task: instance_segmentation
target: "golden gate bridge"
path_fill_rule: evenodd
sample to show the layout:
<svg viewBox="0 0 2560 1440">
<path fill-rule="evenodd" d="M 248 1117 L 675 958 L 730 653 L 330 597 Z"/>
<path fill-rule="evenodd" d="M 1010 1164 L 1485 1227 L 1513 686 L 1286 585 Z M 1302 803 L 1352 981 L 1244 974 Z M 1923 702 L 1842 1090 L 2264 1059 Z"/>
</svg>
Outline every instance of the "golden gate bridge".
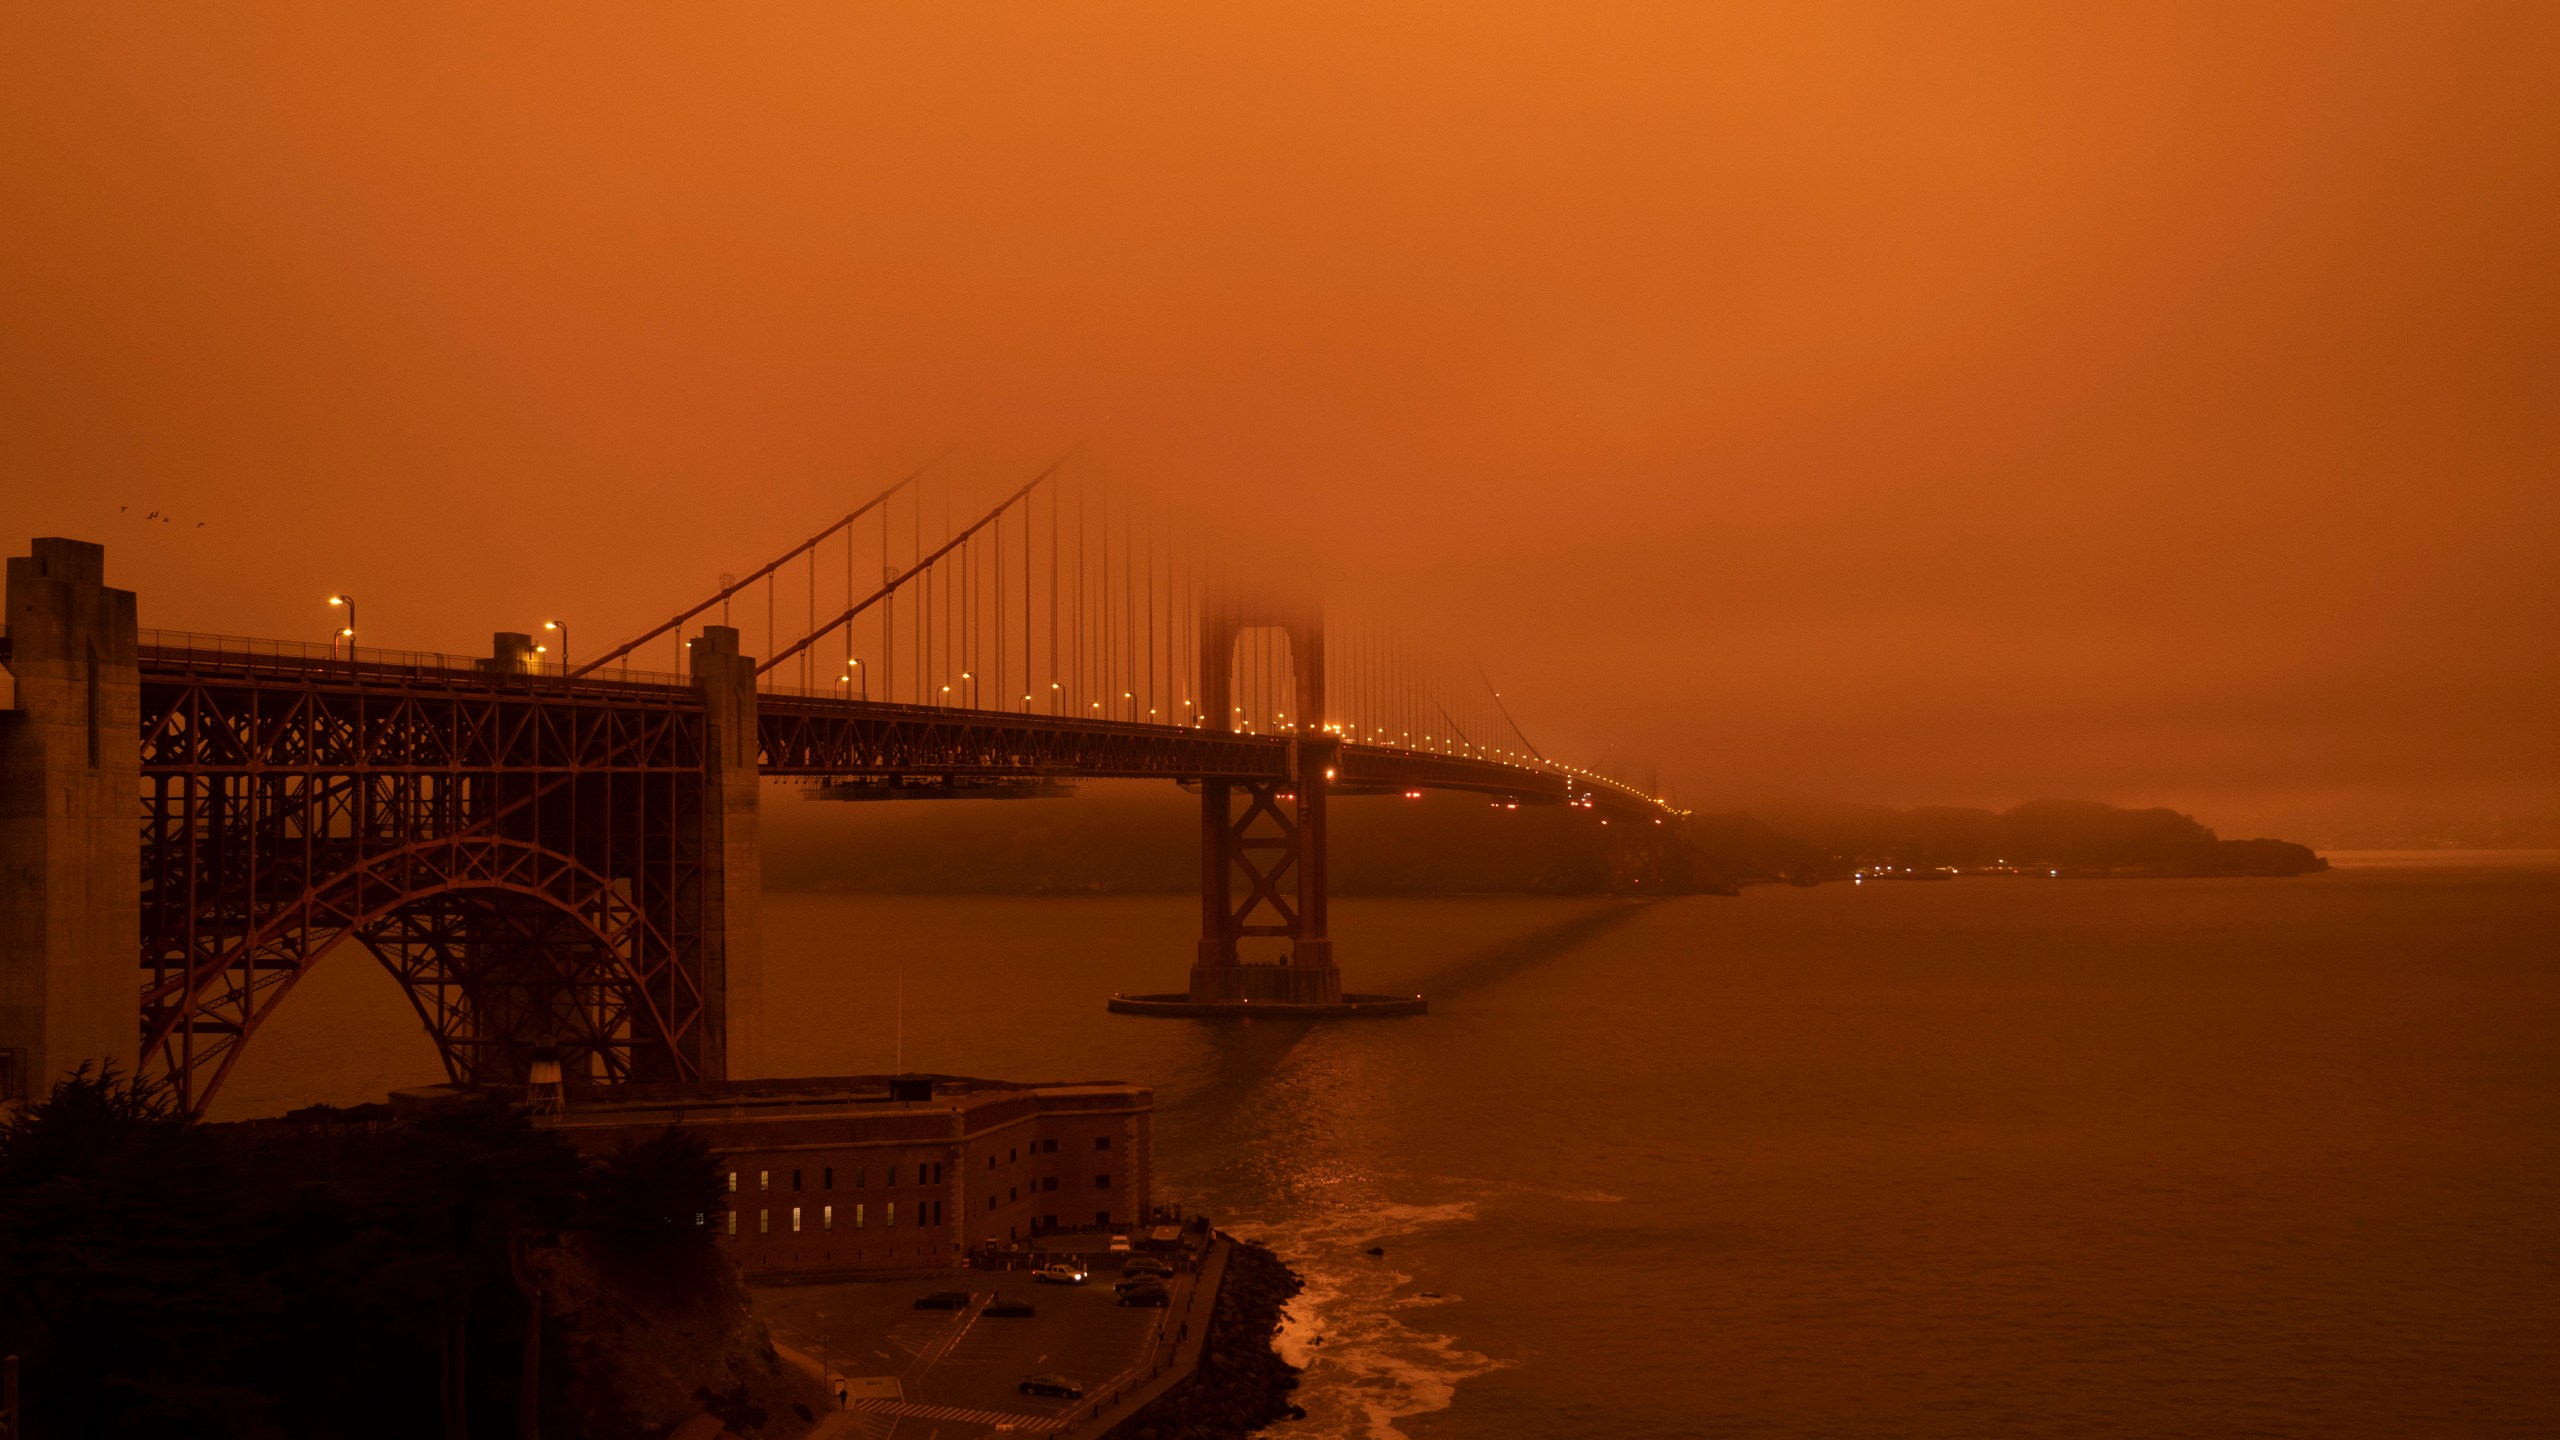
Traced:
<svg viewBox="0 0 2560 1440">
<path fill-rule="evenodd" d="M 1638 893 L 1665 888 L 1682 812 L 1642 788 L 1540 755 L 1485 678 L 1371 624 L 1327 615 L 1312 597 L 1215 573 L 1184 526 L 1058 464 L 972 512 L 910 474 L 757 569 L 618 644 L 584 657 L 564 616 L 465 656 L 364 647 L 355 595 L 331 597 L 342 622 L 327 645 L 139 629 L 133 593 L 106 586 L 101 546 L 46 538 L 9 562 L 5 660 L 14 704 L 0 711 L 0 913 L 7 915 L 0 1096 L 103 1059 L 167 1080 L 186 1107 L 207 1105 L 251 1038 L 313 964 L 351 940 L 396 976 L 456 1082 L 522 1083 L 538 1049 L 577 1084 L 755 1075 L 761 980 L 759 810 L 768 779 L 800 782 L 826 800 L 1036 795 L 1082 778 L 1177 780 L 1200 793 L 1201 935 L 1184 990 L 1110 1002 L 1135 1013 L 1326 1016 L 1413 1013 L 1422 999 L 1345 993 L 1327 927 L 1327 806 L 1344 797 L 1457 789 L 1501 806 L 1576 805 L 1605 825 L 1616 883 Z"/>
</svg>

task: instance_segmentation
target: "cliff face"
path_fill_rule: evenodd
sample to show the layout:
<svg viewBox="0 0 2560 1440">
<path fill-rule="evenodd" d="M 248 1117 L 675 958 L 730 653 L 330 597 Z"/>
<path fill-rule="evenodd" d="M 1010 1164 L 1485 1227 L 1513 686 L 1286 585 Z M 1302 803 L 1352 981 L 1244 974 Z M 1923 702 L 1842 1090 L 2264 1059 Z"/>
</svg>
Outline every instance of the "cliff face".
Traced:
<svg viewBox="0 0 2560 1440">
<path fill-rule="evenodd" d="M 718 1189 L 708 1152 L 677 1137 L 589 1161 L 503 1103 L 456 1104 L 402 1120 L 381 1107 L 313 1108 L 282 1120 L 201 1126 L 174 1112 L 163 1090 L 84 1074 L 0 1122 L 0 1349 L 22 1357 L 29 1375 L 29 1440 L 127 1434 L 277 1440 L 515 1434 L 529 1402 L 551 1440 L 642 1440 L 708 1408 L 737 1434 L 786 1440 L 806 1430 L 816 1385 L 782 1369 L 726 1255 L 689 1221 Z"/>
<path fill-rule="evenodd" d="M 754 1437 L 796 1437 L 831 1403 L 815 1379 L 780 1360 L 764 1324 L 755 1318 L 734 1268 L 717 1254 L 675 1267 L 636 1264 L 573 1234 L 538 1260 L 547 1314 L 546 1344 L 558 1346 L 557 1371 L 547 1368 L 544 1435 L 609 1440 L 652 1440 L 706 1409 L 735 1434 Z"/>
</svg>

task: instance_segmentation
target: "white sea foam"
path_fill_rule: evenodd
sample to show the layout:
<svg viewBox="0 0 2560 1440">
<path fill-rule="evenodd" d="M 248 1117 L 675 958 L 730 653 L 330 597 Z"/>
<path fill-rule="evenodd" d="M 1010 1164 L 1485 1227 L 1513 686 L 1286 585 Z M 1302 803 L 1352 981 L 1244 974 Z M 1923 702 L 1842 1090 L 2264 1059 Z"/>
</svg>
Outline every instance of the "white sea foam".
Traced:
<svg viewBox="0 0 2560 1440">
<path fill-rule="evenodd" d="M 1335 1440 L 1408 1440 L 1398 1421 L 1448 1408 L 1461 1382 L 1502 1367 L 1503 1362 L 1465 1348 L 1451 1335 L 1422 1330 L 1406 1323 L 1403 1313 L 1454 1303 L 1457 1297 L 1400 1294 L 1415 1277 L 1390 1265 L 1399 1243 L 1476 1219 L 1473 1201 L 1434 1204 L 1372 1204 L 1317 1212 L 1245 1233 L 1261 1233 L 1300 1276 L 1304 1287 L 1285 1309 L 1275 1345 L 1282 1357 L 1307 1372 L 1295 1400 L 1307 1410 L 1307 1421 L 1290 1427 L 1293 1434 Z M 1365 1254 L 1371 1245 L 1386 1248 L 1384 1258 Z"/>
</svg>

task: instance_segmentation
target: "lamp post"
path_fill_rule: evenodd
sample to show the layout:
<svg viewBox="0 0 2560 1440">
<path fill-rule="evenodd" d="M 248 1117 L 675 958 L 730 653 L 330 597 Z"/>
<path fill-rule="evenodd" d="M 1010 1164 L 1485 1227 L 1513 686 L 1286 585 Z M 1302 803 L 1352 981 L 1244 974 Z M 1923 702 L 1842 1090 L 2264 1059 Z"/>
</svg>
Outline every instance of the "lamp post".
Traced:
<svg viewBox="0 0 2560 1440">
<path fill-rule="evenodd" d="M 1052 692 L 1053 710 L 1053 716 L 1062 716 L 1063 696 L 1063 688 L 1061 683 L 1053 681 L 1050 686 Z"/>
<path fill-rule="evenodd" d="M 547 620 L 542 624 L 545 630 L 556 632 L 559 637 L 561 658 L 559 663 L 563 666 L 564 680 L 568 673 L 570 661 L 569 640 L 569 628 L 565 622 L 554 620 Z"/>
<path fill-rule="evenodd" d="M 332 607 L 343 607 L 346 613 L 345 621 L 333 637 L 333 652 L 338 638 L 343 637 L 347 642 L 347 657 L 352 664 L 354 647 L 353 641 L 356 634 L 356 611 L 355 598 L 350 594 L 340 593 L 328 597 L 328 604 Z"/>
<path fill-rule="evenodd" d="M 841 679 L 839 683 L 852 683 L 857 685 L 860 700 L 867 701 L 867 671 L 859 658 L 849 658 L 847 664 L 849 673 Z"/>
</svg>

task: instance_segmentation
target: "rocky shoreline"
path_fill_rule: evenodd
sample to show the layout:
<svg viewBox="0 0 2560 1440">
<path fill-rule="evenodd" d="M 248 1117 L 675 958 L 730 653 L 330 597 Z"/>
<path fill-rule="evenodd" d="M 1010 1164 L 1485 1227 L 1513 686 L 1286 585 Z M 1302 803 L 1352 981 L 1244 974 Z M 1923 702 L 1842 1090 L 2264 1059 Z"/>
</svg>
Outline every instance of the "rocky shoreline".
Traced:
<svg viewBox="0 0 2560 1440">
<path fill-rule="evenodd" d="M 1264 1245 L 1233 1241 L 1198 1370 L 1190 1380 L 1138 1412 L 1112 1431 L 1115 1440 L 1237 1440 L 1280 1420 L 1304 1417 L 1291 1400 L 1300 1373 L 1273 1348 L 1284 1304 L 1303 1287 L 1299 1278 Z"/>
</svg>

